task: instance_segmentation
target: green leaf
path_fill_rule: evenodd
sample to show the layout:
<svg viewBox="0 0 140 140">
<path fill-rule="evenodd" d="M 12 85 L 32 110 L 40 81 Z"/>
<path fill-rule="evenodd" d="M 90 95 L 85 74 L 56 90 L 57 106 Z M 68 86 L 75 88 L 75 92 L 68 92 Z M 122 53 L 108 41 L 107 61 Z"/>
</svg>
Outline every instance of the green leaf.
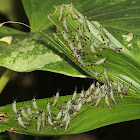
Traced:
<svg viewBox="0 0 140 140">
<path fill-rule="evenodd" d="M 41 136 L 54 135 L 59 135 L 74 134 L 81 133 L 83 132 L 92 130 L 97 128 L 116 123 L 126 121 L 132 120 L 140 118 L 140 112 L 139 108 L 140 106 L 140 102 L 139 98 L 135 98 L 128 96 L 123 99 L 118 98 L 119 102 L 119 103 L 115 105 L 113 109 L 108 109 L 108 108 L 104 106 L 103 102 L 97 107 L 92 106 L 92 103 L 91 103 L 85 107 L 78 113 L 74 115 L 72 115 L 70 125 L 68 129 L 62 128 L 59 126 L 56 127 L 56 129 L 53 128 L 48 125 L 44 127 L 39 131 L 36 130 L 36 124 L 37 120 L 33 120 L 32 119 L 31 126 L 26 126 L 27 130 L 24 129 L 19 126 L 18 125 L 18 121 L 16 120 L 14 115 L 12 111 L 12 106 L 8 105 L 0 107 L 0 114 L 2 113 L 6 113 L 9 117 L 0 122 L 0 131 L 4 131 L 7 130 L 7 131 L 19 133 L 24 134 Z M 72 97 L 68 96 L 62 96 L 64 97 L 60 97 L 60 99 L 58 103 L 58 106 L 64 106 L 65 104 L 64 102 L 70 99 Z M 42 110 L 44 105 L 45 107 L 48 99 L 40 99 L 38 101 L 37 99 L 37 104 Z M 57 107 L 52 107 L 51 105 L 51 109 L 55 115 L 59 111 Z M 21 103 L 23 102 L 17 103 L 17 110 L 21 107 L 23 103 Z M 29 102 L 24 102 L 24 108 L 28 103 Z M 24 119 L 23 119 L 24 122 L 30 122 Z M 52 98 L 49 100 L 51 101 L 54 99 Z"/>
<path fill-rule="evenodd" d="M 9 47 L 6 43 L 0 42 L 0 66 L 2 66 L 10 69 L 16 71 L 23 72 L 27 72 L 37 70 L 45 70 L 64 74 L 72 76 L 85 77 L 88 75 L 84 72 L 63 54 L 58 51 L 60 51 L 57 47 L 57 50 L 53 47 L 50 44 L 49 40 L 45 40 L 44 42 L 43 38 L 36 33 L 24 33 L 17 30 L 2 26 L 1 28 L 0 37 L 12 35 L 13 39 L 12 43 Z M 54 10 L 54 6 L 57 2 L 60 4 L 61 2 L 56 1 L 47 1 L 47 4 L 46 2 L 41 0 L 40 2 L 36 1 L 23 1 L 24 7 L 28 17 L 29 17 L 31 27 L 32 27 L 36 30 L 45 30 L 43 31 L 49 35 L 49 36 L 53 38 L 54 27 L 50 28 L 48 27 L 52 26 L 52 22 L 48 19 L 48 14 L 51 13 L 51 10 Z M 38 9 L 38 8 L 43 10 L 35 10 Z M 50 10 L 45 10 L 48 9 Z"/>
<path fill-rule="evenodd" d="M 108 30 L 103 29 L 105 33 L 108 37 L 109 38 L 104 41 L 103 41 L 100 35 L 100 25 L 99 23 L 95 21 L 90 23 L 91 22 L 87 21 L 90 32 L 88 31 L 83 35 L 86 36 L 90 39 L 85 38 L 87 40 L 83 42 L 87 44 L 82 48 L 88 55 L 85 55 L 83 60 L 80 62 L 79 60 L 79 66 L 84 66 L 81 68 L 92 77 L 99 78 L 97 79 L 101 81 L 105 81 L 104 79 L 104 75 L 102 74 L 100 78 L 94 76 L 94 73 L 90 66 L 90 65 L 95 63 L 91 62 L 88 62 L 89 66 L 85 66 L 81 63 L 90 60 L 93 61 L 97 61 L 103 58 L 106 58 L 106 63 L 105 63 L 107 68 L 109 77 L 115 82 L 117 82 L 117 80 L 120 80 L 128 84 L 131 82 L 133 83 L 132 90 L 132 94 L 134 94 L 134 96 L 140 96 L 139 90 L 140 86 L 140 82 L 139 81 L 140 77 L 139 73 L 140 73 L 140 64 L 137 58 L 124 46 L 107 31 Z M 60 12 L 61 6 L 57 7 L 55 13 L 50 15 L 49 17 L 55 25 L 56 25 L 59 32 L 55 34 L 56 37 L 60 44 L 62 44 L 62 48 L 69 51 L 69 54 L 66 54 L 72 56 L 73 53 L 73 58 L 71 58 L 74 62 L 78 61 L 73 52 L 67 43 L 69 41 L 64 40 L 63 37 L 62 32 L 64 28 L 63 23 L 58 20 L 57 18 Z M 93 36 L 94 41 L 98 41 L 98 43 L 106 43 L 110 42 L 117 48 L 122 48 L 121 52 L 120 53 L 116 53 L 109 49 L 108 45 L 103 45 L 106 49 L 101 51 L 97 51 L 102 55 L 97 58 L 96 57 L 95 58 L 90 49 L 90 45 L 92 41 L 93 40 L 89 38 Z M 75 11 L 76 14 L 80 16 L 80 20 L 74 20 L 70 17 L 72 16 L 67 16 L 67 25 L 72 32 L 72 33 L 65 33 L 69 38 L 73 38 L 79 25 L 82 25 L 84 18 L 78 11 Z M 101 73 L 104 69 L 103 65 L 99 65 L 101 66 L 92 66 L 96 71 Z M 69 6 L 70 5 L 65 5 L 65 8 L 64 15 L 70 15 Z M 78 46 L 75 44 L 76 40 L 73 42 L 74 46 Z M 83 41 L 81 38 L 81 42 Z M 89 74 L 89 70 L 91 71 Z"/>
<path fill-rule="evenodd" d="M 25 33 L 21 32 L 20 34 L 17 30 L 17 32 L 12 29 L 12 30 L 7 27 L 1 27 L 3 36 L 5 32 L 6 36 L 10 35 L 11 36 L 12 35 L 13 40 L 11 44 L 12 45 L 8 45 L 4 42 L 0 42 L 0 65 L 7 68 L 11 69 L 15 71 L 26 72 L 36 70 L 46 70 L 54 72 L 62 73 L 63 74 L 76 76 L 78 75 L 83 77 L 82 74 L 85 74 L 75 65 L 63 54 L 59 52 L 53 47 L 49 44 L 49 40 L 45 43 L 42 36 L 41 38 L 40 35 L 36 33 Z M 48 34 L 53 30 L 49 30 L 45 33 L 49 33 Z"/>
<path fill-rule="evenodd" d="M 129 0 L 123 1 L 114 1 L 113 3 L 107 0 L 105 4 L 103 1 L 89 1 L 87 2 L 78 0 L 73 2 L 74 6 L 81 12 L 85 15 L 87 15 L 90 20 L 97 20 L 102 22 L 107 28 L 107 24 L 112 25 L 109 29 L 108 27 L 110 33 L 114 35 L 122 44 L 126 45 L 127 42 L 125 40 L 121 35 L 126 35 L 129 33 L 121 34 L 120 36 L 120 29 L 117 33 L 115 28 L 112 31 L 113 24 L 119 23 L 120 24 L 121 15 L 126 15 L 129 11 L 129 14 L 127 15 L 131 15 L 131 19 L 134 16 L 136 22 L 132 24 L 134 25 L 133 26 L 138 32 L 139 28 L 139 24 L 137 24 L 139 20 L 138 7 L 139 9 L 139 2 L 133 3 Z M 53 13 L 54 8 L 54 4 L 56 6 L 63 3 L 60 2 L 62 1 L 49 1 L 45 2 L 44 0 L 40 0 L 40 3 L 36 0 L 33 1 L 29 0 L 23 0 L 23 3 L 25 11 L 29 19 L 30 24 L 34 29 L 39 30 L 45 30 L 49 28 L 52 24 L 50 20 L 48 18 L 48 14 Z M 79 68 L 70 61 L 67 58 L 66 60 L 64 55 L 64 57 L 63 62 L 55 63 L 54 67 L 48 65 L 49 62 L 45 62 L 48 64 L 44 66 L 42 63 L 39 69 L 42 70 L 47 70 L 51 71 L 65 74 L 70 75 L 80 76 L 81 78 L 81 74 L 87 75 L 86 74 L 82 72 Z M 16 71 L 29 71 L 36 70 L 38 69 L 35 64 L 36 63 L 32 63 L 29 67 L 29 63 L 24 63 L 24 69 L 19 65 L 19 61 L 15 61 L 15 63 L 12 62 L 14 61 L 7 62 L 8 64 L 9 65 L 2 63 L 4 62 L 0 62 L 0 65 Z M 22 40 L 22 37 L 15 36 L 19 42 L 15 42 L 16 46 L 20 49 L 25 47 L 21 45 L 25 43 L 23 39 L 26 37 L 25 34 Z M 6 27 L 2 34 L 0 32 L 0 35 L 4 36 L 4 32 L 6 35 L 16 34 L 17 30 L 8 31 L 9 29 L 10 28 Z M 33 43 L 29 41 L 32 40 L 30 36 L 30 38 L 31 39 L 27 38 L 26 50 L 28 46 L 30 50 L 30 47 Z M 139 36 L 137 36 L 137 39 L 132 41 L 136 44 L 135 47 L 139 48 Z M 1 60 L 3 61 L 3 57 L 4 57 L 4 59 L 7 54 L 8 49 L 6 49 L 2 54 Z M 129 16 L 128 16 L 129 20 L 122 20 L 127 24 L 128 24 L 127 28 L 129 28 L 130 19 Z M 50 46 L 49 45 L 45 43 L 41 45 L 46 50 L 46 46 Z M 49 47 L 48 48 L 47 51 L 51 51 L 53 55 L 54 50 Z M 107 21 L 108 19 L 112 19 L 114 21 L 115 19 L 115 22 Z M 40 61 L 41 60 L 37 60 L 41 57 L 36 57 L 36 60 Z M 140 52 L 136 50 L 134 54 L 138 53 Z M 69 1 L 64 1 L 64 3 L 69 3 Z M 52 32 L 48 31 L 48 32 L 52 33 L 56 31 L 53 30 Z M 55 53 L 54 58 L 57 57 Z M 27 56 L 21 55 L 25 58 Z M 1 27 L 2 31 L 4 27 Z M 3 50 L 3 46 L 0 45 Z M 126 25 L 123 29 L 125 30 Z M 132 50 L 130 51 L 134 50 L 136 49 L 130 49 Z M 62 70 L 62 66 L 63 68 L 63 73 Z M 124 11 L 121 9 L 125 9 Z M 130 20 L 133 21 L 133 19 Z M 41 9 L 39 10 L 36 9 Z M 137 57 L 139 56 L 138 54 Z"/>
<path fill-rule="evenodd" d="M 99 3 L 91 7 L 88 7 L 88 11 L 87 9 L 85 9 L 85 13 L 88 17 L 89 20 L 100 21 L 114 37 L 118 39 L 124 46 L 132 52 L 135 57 L 140 60 L 139 57 L 140 49 L 139 45 L 140 37 L 140 23 L 139 25 L 140 19 L 140 2 L 138 1 L 124 0 L 120 0 L 122 1 L 117 1 L 112 3 L 110 2 L 102 3 L 100 6 L 100 8 L 96 6 L 100 5 L 99 4 Z M 97 8 L 94 9 L 94 6 L 97 7 Z M 86 4 L 85 7 L 87 7 Z M 87 4 L 88 6 L 88 3 Z"/>
</svg>

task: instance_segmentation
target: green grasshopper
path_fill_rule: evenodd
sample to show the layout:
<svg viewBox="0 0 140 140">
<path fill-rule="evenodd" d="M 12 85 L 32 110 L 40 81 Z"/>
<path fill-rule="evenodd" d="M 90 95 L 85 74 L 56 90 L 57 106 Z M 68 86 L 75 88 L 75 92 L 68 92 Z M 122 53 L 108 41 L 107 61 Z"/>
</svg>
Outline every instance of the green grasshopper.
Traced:
<svg viewBox="0 0 140 140">
<path fill-rule="evenodd" d="M 41 109 L 37 106 L 36 100 L 35 97 L 32 99 L 33 108 L 39 113 L 42 113 Z"/>
<path fill-rule="evenodd" d="M 16 106 L 16 100 L 14 100 L 12 104 L 12 109 L 15 115 L 19 114 L 18 113 Z"/>
<path fill-rule="evenodd" d="M 27 114 L 30 118 L 35 119 L 36 119 L 38 118 L 33 115 L 34 114 L 36 114 L 36 112 L 32 112 L 31 109 L 32 108 L 28 105 L 27 104 L 26 111 L 27 109 Z"/>
<path fill-rule="evenodd" d="M 70 120 L 70 116 L 69 113 L 66 121 L 65 129 L 68 129 L 70 122 L 71 118 Z"/>
<path fill-rule="evenodd" d="M 18 124 L 23 128 L 26 130 L 28 129 L 24 126 L 27 125 L 32 125 L 30 123 L 24 122 L 23 122 L 20 114 L 17 115 Z"/>
<path fill-rule="evenodd" d="M 60 11 L 58 19 L 60 21 L 62 21 L 62 19 L 64 15 L 65 5 L 62 5 Z"/>
<path fill-rule="evenodd" d="M 41 127 L 42 122 L 41 124 L 42 121 L 42 117 L 39 115 L 38 117 L 36 129 L 38 130 L 36 131 L 40 131 Z"/>
<path fill-rule="evenodd" d="M 42 117 L 41 115 L 42 119 L 41 117 L 42 123 L 43 128 L 46 124 L 46 112 L 44 110 L 42 113 Z"/>
<path fill-rule="evenodd" d="M 25 111 L 23 107 L 20 108 L 21 114 L 22 116 L 29 121 L 33 121 L 31 119 L 30 120 L 28 116 L 25 112 Z"/>
<path fill-rule="evenodd" d="M 58 101 L 59 96 L 59 92 L 57 92 L 53 103 L 52 106 L 56 106 L 56 105 Z"/>
</svg>

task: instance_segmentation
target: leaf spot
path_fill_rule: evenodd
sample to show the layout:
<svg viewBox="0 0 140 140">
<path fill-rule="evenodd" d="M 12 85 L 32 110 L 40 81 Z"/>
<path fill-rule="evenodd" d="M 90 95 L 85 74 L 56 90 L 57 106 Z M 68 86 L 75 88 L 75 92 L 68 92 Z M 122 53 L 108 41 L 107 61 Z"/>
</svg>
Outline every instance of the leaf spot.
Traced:
<svg viewBox="0 0 140 140">
<path fill-rule="evenodd" d="M 129 42 L 133 39 L 133 33 L 129 33 L 128 35 L 122 35 L 122 37 L 126 38 L 126 41 Z"/>
</svg>

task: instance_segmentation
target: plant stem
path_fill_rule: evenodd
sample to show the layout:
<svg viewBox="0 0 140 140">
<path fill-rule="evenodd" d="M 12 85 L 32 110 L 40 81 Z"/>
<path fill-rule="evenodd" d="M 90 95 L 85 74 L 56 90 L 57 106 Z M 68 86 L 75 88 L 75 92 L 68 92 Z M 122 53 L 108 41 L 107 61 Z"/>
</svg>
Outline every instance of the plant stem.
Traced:
<svg viewBox="0 0 140 140">
<path fill-rule="evenodd" d="M 1 77 L 0 80 L 0 95 L 1 93 L 7 84 L 14 72 L 15 71 L 12 71 L 8 69 L 7 69 Z"/>
</svg>

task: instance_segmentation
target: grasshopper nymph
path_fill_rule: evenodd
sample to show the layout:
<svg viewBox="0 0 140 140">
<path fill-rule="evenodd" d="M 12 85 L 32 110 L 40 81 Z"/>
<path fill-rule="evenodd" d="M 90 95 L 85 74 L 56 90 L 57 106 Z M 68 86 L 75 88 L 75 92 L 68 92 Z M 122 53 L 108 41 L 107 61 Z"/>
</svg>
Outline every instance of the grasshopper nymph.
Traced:
<svg viewBox="0 0 140 140">
<path fill-rule="evenodd" d="M 56 105 L 58 101 L 59 96 L 59 92 L 57 92 L 53 103 L 52 106 L 56 106 Z"/>
<path fill-rule="evenodd" d="M 65 5 L 62 5 L 60 11 L 58 19 L 60 21 L 62 21 L 62 19 L 64 15 Z"/>
<path fill-rule="evenodd" d="M 17 115 L 18 123 L 19 125 L 26 130 L 28 129 L 24 126 L 27 125 L 32 125 L 30 123 L 24 122 L 23 122 L 20 114 Z"/>
<path fill-rule="evenodd" d="M 36 127 L 38 132 L 39 130 L 40 132 L 41 126 L 42 119 L 40 115 L 38 116 L 37 125 Z"/>
<path fill-rule="evenodd" d="M 25 111 L 23 107 L 20 108 L 21 114 L 22 116 L 29 121 L 33 121 L 31 119 L 30 120 L 28 116 L 25 112 Z"/>
<path fill-rule="evenodd" d="M 38 113 L 42 113 L 41 109 L 39 108 L 38 107 L 36 103 L 36 101 L 35 96 L 32 100 L 32 103 L 34 108 Z"/>
<path fill-rule="evenodd" d="M 16 100 L 14 100 L 12 104 L 12 108 L 15 115 L 19 114 L 18 113 L 16 106 Z"/>
</svg>

